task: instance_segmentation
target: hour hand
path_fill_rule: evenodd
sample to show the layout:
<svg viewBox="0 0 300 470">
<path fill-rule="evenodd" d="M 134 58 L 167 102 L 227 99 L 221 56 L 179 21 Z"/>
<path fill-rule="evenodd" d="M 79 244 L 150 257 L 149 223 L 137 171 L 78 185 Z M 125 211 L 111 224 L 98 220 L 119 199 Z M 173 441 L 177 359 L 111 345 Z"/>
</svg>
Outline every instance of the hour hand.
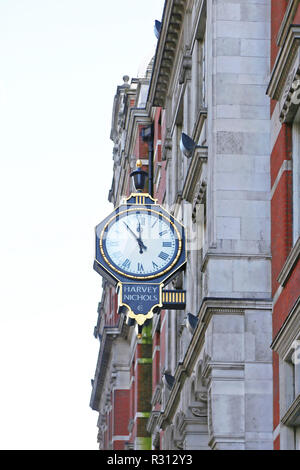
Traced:
<svg viewBox="0 0 300 470">
<path fill-rule="evenodd" d="M 147 250 L 147 248 L 144 244 L 140 238 L 137 239 L 139 245 L 140 251 L 140 253 L 143 253 L 143 249 L 146 250 Z"/>
</svg>

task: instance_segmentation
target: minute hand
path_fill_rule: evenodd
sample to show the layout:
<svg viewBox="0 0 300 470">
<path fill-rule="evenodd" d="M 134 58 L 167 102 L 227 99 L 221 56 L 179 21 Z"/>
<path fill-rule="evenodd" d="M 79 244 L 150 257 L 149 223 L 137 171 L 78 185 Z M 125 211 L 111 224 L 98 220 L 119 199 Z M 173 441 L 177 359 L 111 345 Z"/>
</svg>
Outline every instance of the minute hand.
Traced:
<svg viewBox="0 0 300 470">
<path fill-rule="evenodd" d="M 142 248 L 146 250 L 147 248 L 142 241 L 140 237 L 138 237 L 128 225 L 124 222 L 123 222 L 129 231 L 130 231 L 137 241 L 139 245 L 140 249 L 141 250 Z M 142 254 L 142 251 L 140 251 L 141 252 Z"/>
</svg>

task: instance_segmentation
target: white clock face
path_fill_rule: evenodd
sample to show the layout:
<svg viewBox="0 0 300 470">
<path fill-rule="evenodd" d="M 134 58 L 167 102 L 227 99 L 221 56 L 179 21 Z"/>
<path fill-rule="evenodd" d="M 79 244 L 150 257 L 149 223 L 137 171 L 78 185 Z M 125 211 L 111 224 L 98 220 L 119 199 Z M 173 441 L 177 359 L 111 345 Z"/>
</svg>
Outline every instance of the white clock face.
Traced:
<svg viewBox="0 0 300 470">
<path fill-rule="evenodd" d="M 179 247 L 178 233 L 171 221 L 155 211 L 139 209 L 141 210 L 127 211 L 113 219 L 107 226 L 101 239 L 105 254 L 112 266 L 126 276 L 136 278 L 155 276 L 172 266 L 174 259 L 178 257 Z"/>
</svg>

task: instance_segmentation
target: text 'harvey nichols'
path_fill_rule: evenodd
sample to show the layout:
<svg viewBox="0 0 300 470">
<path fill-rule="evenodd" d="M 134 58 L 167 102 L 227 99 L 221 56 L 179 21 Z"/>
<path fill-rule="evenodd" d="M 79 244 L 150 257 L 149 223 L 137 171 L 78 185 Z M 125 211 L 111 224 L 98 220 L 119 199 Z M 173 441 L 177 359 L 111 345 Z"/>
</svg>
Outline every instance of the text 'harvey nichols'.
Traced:
<svg viewBox="0 0 300 470">
<path fill-rule="evenodd" d="M 123 301 L 127 300 L 128 301 L 150 301 L 155 302 L 159 301 L 159 287 L 157 286 L 131 286 L 125 285 L 127 286 L 123 286 Z"/>
</svg>

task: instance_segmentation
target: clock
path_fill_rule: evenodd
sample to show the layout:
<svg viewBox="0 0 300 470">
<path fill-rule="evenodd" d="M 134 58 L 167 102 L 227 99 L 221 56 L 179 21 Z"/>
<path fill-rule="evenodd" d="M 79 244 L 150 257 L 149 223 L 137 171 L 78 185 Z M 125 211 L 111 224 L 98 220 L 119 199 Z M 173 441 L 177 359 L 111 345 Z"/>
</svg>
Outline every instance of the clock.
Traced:
<svg viewBox="0 0 300 470">
<path fill-rule="evenodd" d="M 153 205 L 154 208 L 137 206 L 137 207 L 127 206 L 126 210 L 121 210 L 115 213 L 105 224 L 99 238 L 99 245 L 101 256 L 106 264 L 117 276 L 120 275 L 128 279 L 143 280 L 154 279 L 162 276 L 169 272 L 177 263 L 182 252 L 182 238 L 180 229 L 172 216 L 170 216 L 158 206 Z"/>
</svg>

